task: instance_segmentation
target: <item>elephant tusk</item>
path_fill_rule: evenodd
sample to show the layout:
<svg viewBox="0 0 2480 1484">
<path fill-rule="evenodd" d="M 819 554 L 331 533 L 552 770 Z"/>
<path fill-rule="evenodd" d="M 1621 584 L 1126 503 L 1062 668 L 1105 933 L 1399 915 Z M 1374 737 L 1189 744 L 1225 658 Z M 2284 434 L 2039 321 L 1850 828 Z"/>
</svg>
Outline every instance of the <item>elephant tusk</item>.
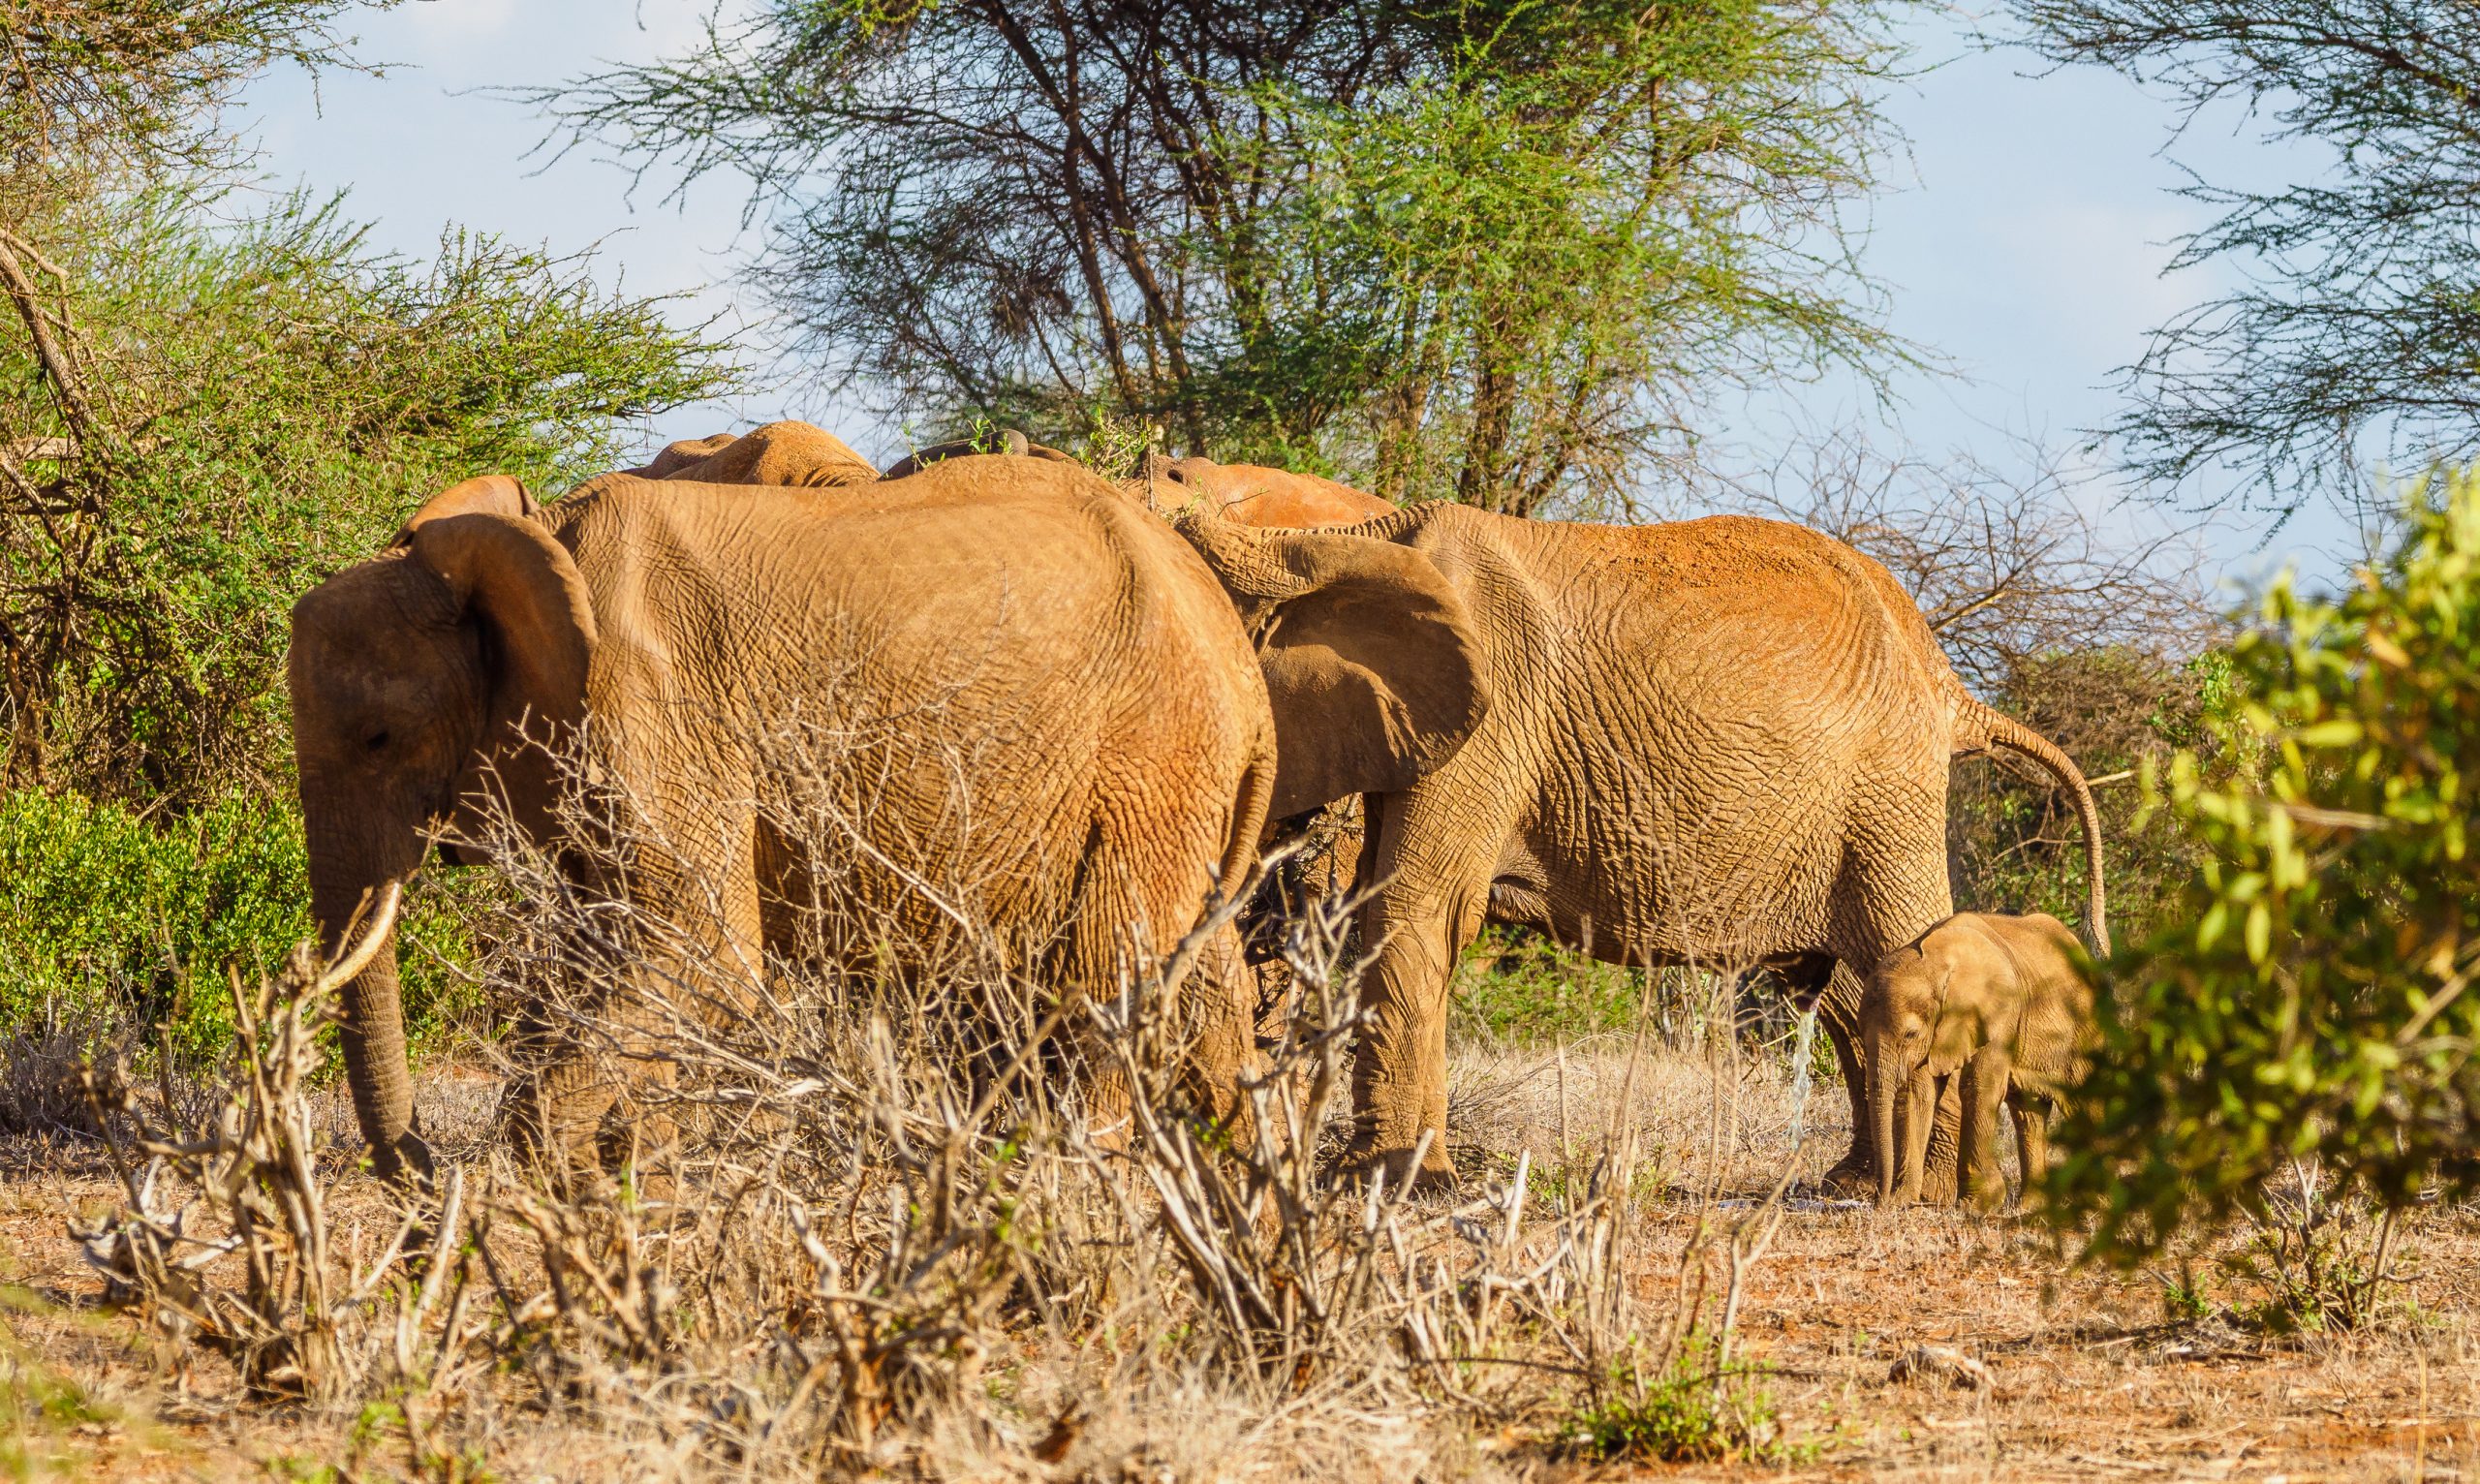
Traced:
<svg viewBox="0 0 2480 1484">
<path fill-rule="evenodd" d="M 367 918 L 361 941 L 322 974 L 316 982 L 315 995 L 325 995 L 358 976 L 388 942 L 402 896 L 402 883 L 390 881 L 383 890 L 373 912 Z"/>
</svg>

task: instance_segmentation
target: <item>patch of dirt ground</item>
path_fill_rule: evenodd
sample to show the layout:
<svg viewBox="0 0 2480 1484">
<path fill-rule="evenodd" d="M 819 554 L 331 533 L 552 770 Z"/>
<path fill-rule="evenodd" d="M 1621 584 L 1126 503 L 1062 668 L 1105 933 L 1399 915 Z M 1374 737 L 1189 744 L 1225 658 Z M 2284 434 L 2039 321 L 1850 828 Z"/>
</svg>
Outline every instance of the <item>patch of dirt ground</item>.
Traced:
<svg viewBox="0 0 2480 1484">
<path fill-rule="evenodd" d="M 2170 1320 L 2164 1276 L 2073 1268 L 2019 1219 L 1922 1210 L 1895 1213 L 1795 1197 L 1746 1283 L 1736 1343 L 1796 1451 L 1776 1461 L 1677 1466 L 1583 1462 L 1558 1455 L 1535 1427 L 1476 1424 L 1467 1449 L 1428 1451 L 1403 1477 L 1600 1479 L 1653 1472 L 1691 1478 L 2415 1480 L 2480 1477 L 2480 1375 L 2471 1321 L 2480 1258 L 2480 1216 L 2459 1208 L 2416 1213 L 2405 1230 L 2411 1277 L 2388 1317 L 2364 1334 L 2283 1337 L 2221 1316 Z M 23 1136 L 0 1147 L 0 1271 L 8 1335 L 0 1357 L 0 1470 L 16 1476 L 125 1480 L 400 1477 L 405 1454 L 366 1459 L 356 1441 L 371 1418 L 242 1403 L 219 1361 L 162 1352 L 133 1317 L 108 1311 L 66 1223 L 108 1207 L 113 1187 L 91 1143 Z M 1606 1046 L 1549 1053 L 1463 1048 L 1455 1075 L 1466 1184 L 1501 1179 L 1524 1149 L 1546 1163 L 1565 1127 L 1571 1147 L 1626 1105 L 1637 1116 L 1651 1159 L 1629 1270 L 1641 1297 L 1657 1301 L 1682 1282 L 1681 1254 L 1701 1228 L 1742 1216 L 1786 1166 L 1812 1177 L 1840 1154 L 1849 1131 L 1841 1089 L 1820 1087 L 1805 1099 L 1778 1069 L 1673 1055 L 1636 1067 Z M 504 1447 L 427 1476 L 560 1481 L 683 1472 L 686 1462 L 606 1451 L 591 1430 L 564 1424 L 506 1438 Z M 425 1080 L 424 1114 L 446 1149 L 480 1138 L 495 1088 L 483 1073 L 448 1067 Z M 350 1177 L 338 1189 L 338 1229 L 349 1252 L 385 1240 L 385 1191 Z M 1165 1414 L 1129 1422 L 1175 1440 L 1197 1419 Z M 1917 1376 L 1890 1380 L 1899 1361 L 1920 1346 L 1936 1347 Z M 1145 1475 L 1218 1477 L 1212 1458 Z"/>
</svg>

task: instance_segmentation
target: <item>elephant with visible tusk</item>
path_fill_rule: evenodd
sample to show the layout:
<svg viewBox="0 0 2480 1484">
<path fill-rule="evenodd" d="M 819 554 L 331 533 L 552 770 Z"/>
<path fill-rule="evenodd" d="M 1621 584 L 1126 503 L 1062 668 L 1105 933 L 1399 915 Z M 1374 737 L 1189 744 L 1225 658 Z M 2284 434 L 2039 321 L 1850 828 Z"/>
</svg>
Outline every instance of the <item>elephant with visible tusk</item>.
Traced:
<svg viewBox="0 0 2480 1484">
<path fill-rule="evenodd" d="M 580 867 L 580 885 L 674 923 L 711 955 L 623 967 L 630 975 L 698 974 L 698 961 L 764 962 L 791 903 L 813 886 L 899 914 L 927 911 L 913 874 L 869 863 L 939 850 L 970 854 L 995 925 L 1052 947 L 1040 969 L 1065 996 L 1111 984 L 1136 961 L 1164 957 L 1214 891 L 1232 891 L 1251 869 L 1269 811 L 1408 785 L 1451 757 L 1487 711 L 1476 642 L 1459 597 L 1418 552 L 1363 536 L 1233 531 L 1190 541 L 1072 463 L 995 455 L 939 463 L 897 480 L 808 488 L 604 477 L 543 508 L 504 476 L 470 479 L 423 505 L 388 550 L 324 582 L 295 604 L 288 665 L 315 913 L 329 951 L 362 903 L 412 877 L 435 838 L 475 834 L 491 807 L 538 844 L 559 849 L 582 777 L 636 811 L 627 859 Z M 343 1042 L 355 1111 L 382 1172 L 426 1165 L 409 1075 L 391 943 L 345 986 Z M 832 881 L 751 800 L 812 785 L 770 748 L 776 726 L 789 714 L 869 740 L 859 772 L 883 783 L 856 818 L 870 836 Z M 626 1127 L 632 1094 L 556 1051 L 512 1101 L 564 1159 Z M 1209 1006 L 1196 1062 L 1226 1090 L 1250 1051 L 1247 1018 Z M 953 806 L 956 788 L 970 794 L 970 839 Z M 1277 737 L 1318 738 L 1282 757 Z"/>
</svg>

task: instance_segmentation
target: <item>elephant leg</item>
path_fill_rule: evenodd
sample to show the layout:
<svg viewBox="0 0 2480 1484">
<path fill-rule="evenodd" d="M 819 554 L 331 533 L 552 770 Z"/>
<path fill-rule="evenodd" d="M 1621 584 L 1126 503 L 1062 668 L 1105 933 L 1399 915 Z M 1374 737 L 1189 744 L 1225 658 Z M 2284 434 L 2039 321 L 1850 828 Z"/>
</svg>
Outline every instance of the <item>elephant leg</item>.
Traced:
<svg viewBox="0 0 2480 1484">
<path fill-rule="evenodd" d="M 1447 1098 L 1446 1003 L 1455 960 L 1478 929 L 1478 900 L 1440 901 L 1417 911 L 1376 912 L 1366 933 L 1379 946 L 1367 971 L 1363 988 L 1364 1020 L 1355 1051 L 1353 1094 L 1358 1117 L 1356 1157 L 1382 1163 L 1391 1183 L 1410 1177 L 1452 1179 L 1452 1166 L 1445 1150 Z M 1417 1173 L 1409 1162 L 1425 1132 L 1431 1139 Z"/>
<path fill-rule="evenodd" d="M 1944 835 L 1944 759 L 1938 759 L 1935 785 L 1888 804 L 1875 821 L 1876 843 L 1846 857 L 1831 936 L 1839 970 L 1821 1001 L 1820 1019 L 1831 1034 L 1851 1034 L 1863 982 L 1880 958 L 1953 914 Z M 1937 1204 L 1953 1199 L 1960 1094 L 1952 1087 L 1940 1100 L 1924 1157 L 1922 1198 Z M 1843 1160 L 1824 1179 L 1828 1187 L 1860 1191 L 1876 1188 L 1865 1132 L 1870 1127 L 1866 1086 L 1850 1076 L 1844 1050 L 1837 1048 L 1853 1106 L 1854 1142 Z"/>
<path fill-rule="evenodd" d="M 680 1129 L 666 1093 L 677 1080 L 683 1030 L 728 1025 L 748 1013 L 750 988 L 763 973 L 759 898 L 748 820 L 704 820 L 703 827 L 649 825 L 644 832 L 667 848 L 643 850 L 600 890 L 626 903 L 637 936 L 623 957 L 586 943 L 577 945 L 574 972 L 559 1004 L 536 1006 L 525 1018 L 535 1035 L 520 1041 L 532 1064 L 508 1088 L 500 1110 L 504 1131 L 562 1172 L 615 1174 L 634 1165 L 643 1175 L 675 1153 Z"/>
<path fill-rule="evenodd" d="M 1957 1166 L 1961 1174 L 1961 1194 L 1973 1209 L 1992 1210 L 2003 1204 L 2006 1191 L 1998 1153 L 1999 1117 L 2010 1078 L 2007 1059 L 2001 1047 L 1984 1047 L 1966 1063 L 1959 1076 L 1963 1105 Z"/>
<path fill-rule="evenodd" d="M 1960 1080 L 1950 1078 L 1932 1121 L 1928 1145 L 1925 1151 L 1922 1177 L 1923 1199 L 1934 1204 L 1952 1204 L 1958 1195 L 1962 1125 L 1964 1102 Z"/>
<path fill-rule="evenodd" d="M 1822 1177 L 1821 1186 L 1830 1190 L 1857 1194 L 1876 1188 L 1876 1171 L 1869 1137 L 1869 1110 L 1859 1048 L 1858 1007 L 1863 984 L 1857 976 L 1838 959 L 1829 972 L 1825 984 L 1816 993 L 1814 1008 L 1819 1026 L 1825 1031 L 1850 1107 L 1852 1129 L 1850 1143 L 1842 1159 Z"/>
<path fill-rule="evenodd" d="M 1355 1049 L 1353 1092 L 1356 1120 L 1352 1163 L 1382 1168 L 1391 1184 L 1410 1178 L 1451 1182 L 1454 1170 L 1446 1153 L 1446 1003 L 1456 959 L 1481 927 L 1487 883 L 1449 867 L 1425 869 L 1407 858 L 1401 845 L 1408 836 L 1399 799 L 1386 799 L 1372 826 L 1381 832 L 1375 878 L 1384 883 L 1362 910 L 1361 934 L 1372 954 L 1362 986 L 1363 1020 Z M 1410 1163 L 1424 1132 L 1431 1138 L 1417 1172 Z M 1430 837 L 1457 838 L 1454 833 L 1431 830 Z"/>
<path fill-rule="evenodd" d="M 1207 939 L 1180 979 L 1158 986 L 1138 983 L 1136 975 L 1169 970 L 1182 941 L 1199 924 L 1213 881 L 1206 873 L 1161 869 L 1159 860 L 1213 860 L 1220 855 L 1228 824 L 1210 809 L 1148 814 L 1106 807 L 1096 821 L 1080 873 L 1073 912 L 1056 976 L 1062 995 L 1116 998 L 1124 987 L 1163 995 L 1178 1065 L 1165 1068 L 1199 1112 L 1218 1121 L 1237 1112 L 1237 1080 L 1255 1054 L 1256 975 L 1249 971 L 1237 928 L 1226 926 Z M 1064 1039 L 1083 1096 L 1088 1126 L 1104 1148 L 1120 1148 L 1129 1134 L 1133 1093 L 1124 1048 L 1103 1043 L 1100 1028 L 1089 1014 L 1071 1013 Z"/>
<path fill-rule="evenodd" d="M 2016 1132 L 2022 1188 L 2027 1200 L 2048 1167 L 2047 1131 L 2048 1109 L 2044 1098 L 2018 1088 L 2009 1093 L 2009 1101 Z"/>
<path fill-rule="evenodd" d="M 1240 1085 L 1262 1074 L 1267 1060 L 1257 1046 L 1257 975 L 1245 961 L 1245 949 L 1237 928 L 1225 927 L 1209 940 L 1180 992 L 1195 1033 L 1183 1067 L 1192 1098 L 1225 1132 L 1232 1144 L 1246 1148 L 1257 1137 L 1254 1111 Z"/>
</svg>

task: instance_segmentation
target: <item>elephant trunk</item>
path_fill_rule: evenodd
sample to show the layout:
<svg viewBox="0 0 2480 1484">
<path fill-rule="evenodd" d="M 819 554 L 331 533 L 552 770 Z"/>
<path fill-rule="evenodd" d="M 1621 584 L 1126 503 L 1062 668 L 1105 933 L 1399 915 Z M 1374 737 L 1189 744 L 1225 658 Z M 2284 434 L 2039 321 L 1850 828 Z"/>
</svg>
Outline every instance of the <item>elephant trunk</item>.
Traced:
<svg viewBox="0 0 2480 1484">
<path fill-rule="evenodd" d="M 1901 1154 L 1897 1136 L 1897 1101 L 1906 1095 L 1902 1079 L 1896 1075 L 1895 1059 L 1873 1042 L 1866 1053 L 1873 1135 L 1872 1153 L 1877 1177 L 1878 1204 L 1882 1207 L 1894 1205 Z"/>
<path fill-rule="evenodd" d="M 349 1089 L 359 1128 L 370 1146 L 375 1170 L 390 1178 L 409 1168 L 426 1175 L 431 1163 L 416 1126 L 392 921 L 364 968 L 342 985 L 341 1041 Z M 313 906 L 323 956 L 331 963 L 348 951 L 347 930 L 370 918 L 389 884 L 400 884 L 411 875 L 413 860 L 394 870 L 365 866 L 375 853 L 350 849 L 314 825 L 309 835 Z"/>
</svg>

